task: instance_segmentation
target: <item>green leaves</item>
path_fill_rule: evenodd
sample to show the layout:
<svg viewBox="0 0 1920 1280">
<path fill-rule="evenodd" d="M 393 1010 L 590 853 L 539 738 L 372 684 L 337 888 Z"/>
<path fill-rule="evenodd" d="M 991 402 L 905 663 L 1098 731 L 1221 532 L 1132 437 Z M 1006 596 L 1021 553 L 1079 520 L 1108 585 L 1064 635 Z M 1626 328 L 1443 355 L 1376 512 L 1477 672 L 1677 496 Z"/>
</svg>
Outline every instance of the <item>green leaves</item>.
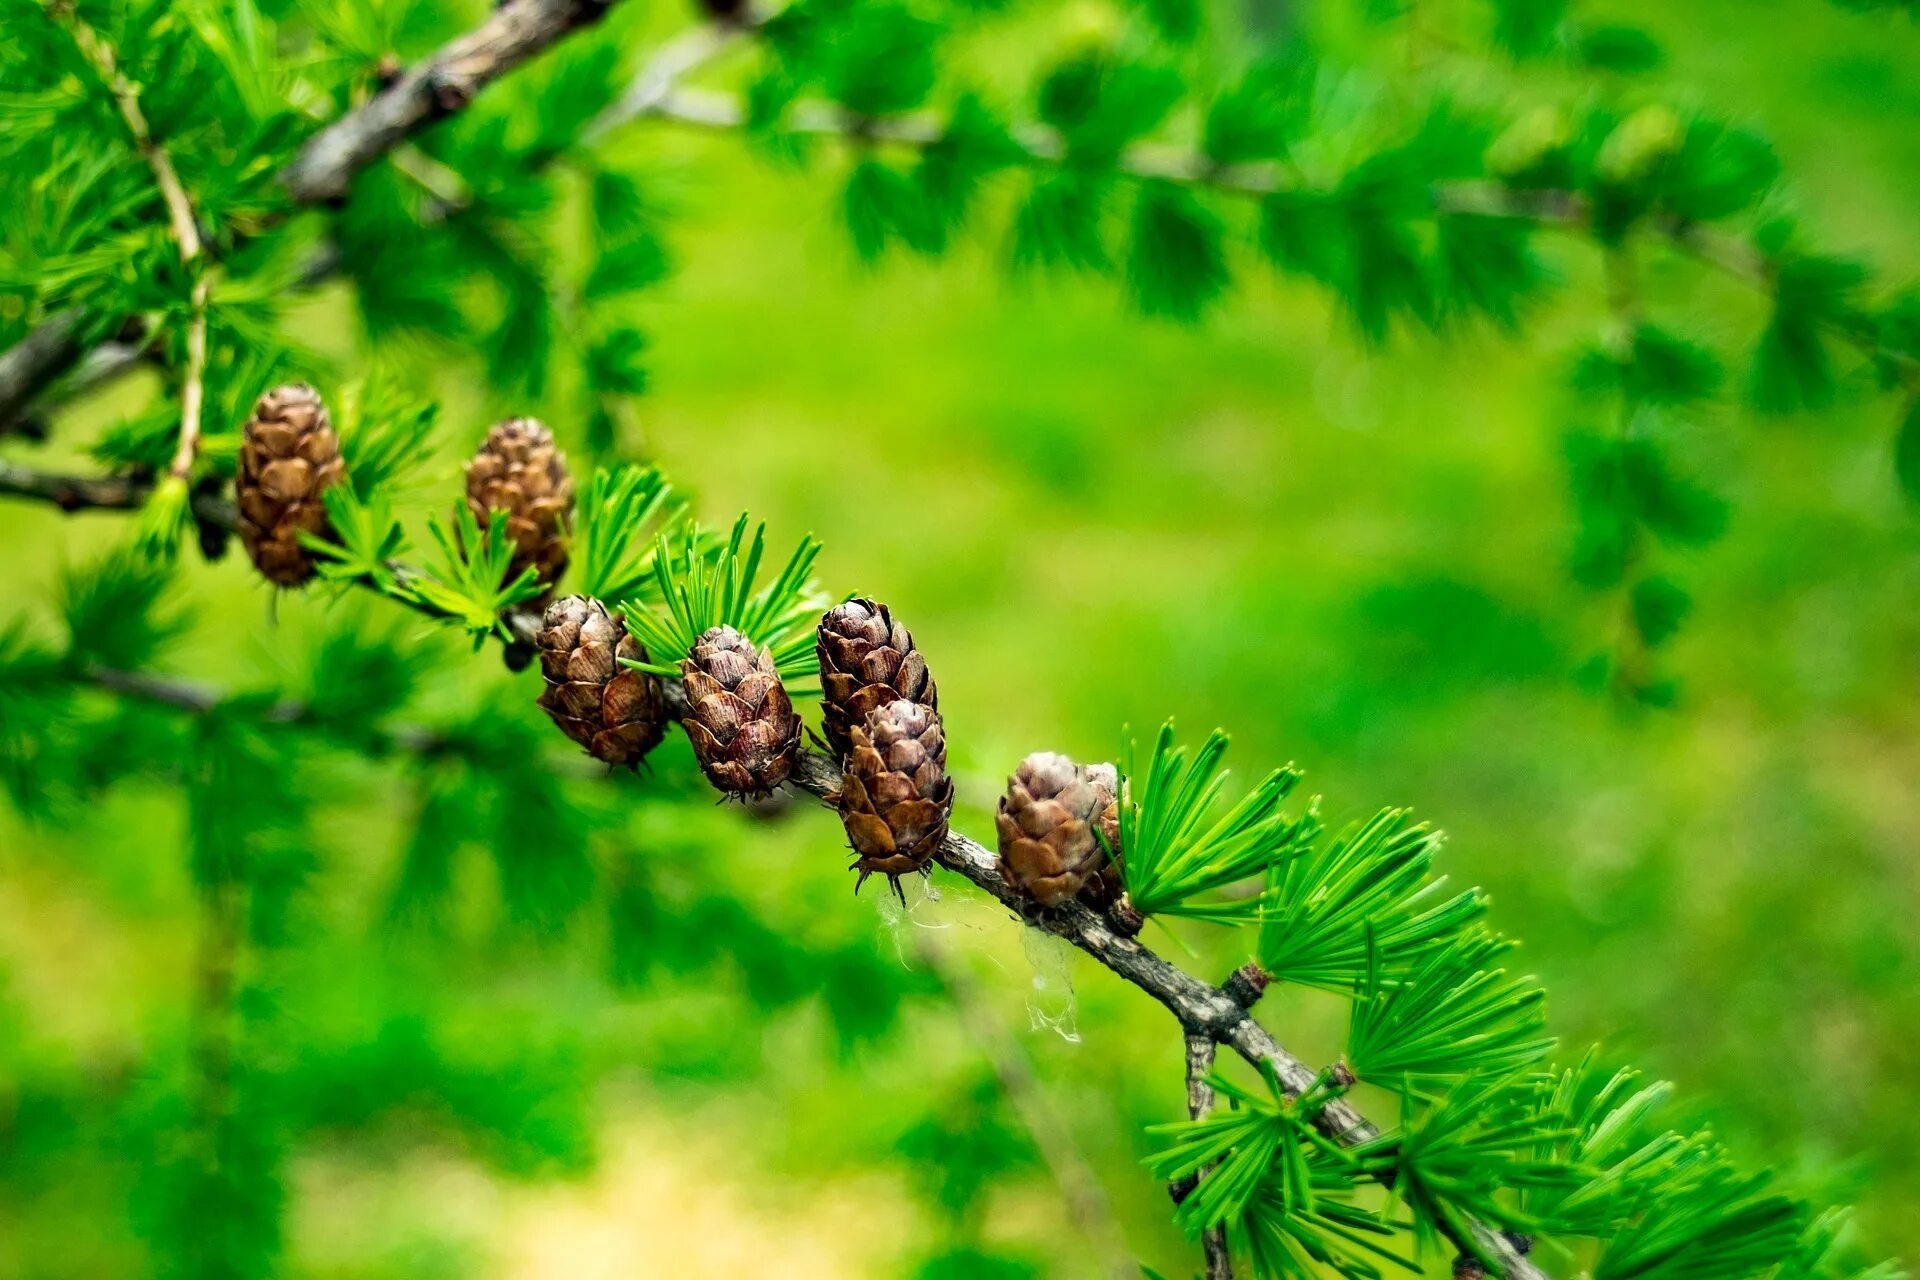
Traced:
<svg viewBox="0 0 1920 1280">
<path fill-rule="evenodd" d="M 660 603 L 652 608 L 632 598 L 619 606 L 629 628 L 653 659 L 640 668 L 657 674 L 679 675 L 678 662 L 710 628 L 723 625 L 733 627 L 762 649 L 771 652 L 784 679 L 811 671 L 815 626 L 826 599 L 809 572 L 821 548 L 809 535 L 801 540 L 775 579 L 755 589 L 765 550 L 765 524 L 755 526 L 751 540 L 747 541 L 748 514 L 741 514 L 723 548 L 706 548 L 698 526 L 688 525 L 676 546 L 664 532 L 657 536 L 652 567 Z"/>
<path fill-rule="evenodd" d="M 438 518 L 429 526 L 440 553 L 439 561 L 420 576 L 411 576 L 399 584 L 399 589 L 428 611 L 461 624 L 472 635 L 476 648 L 490 635 L 507 636 L 500 614 L 511 607 L 537 597 L 542 589 L 533 566 L 525 566 L 518 575 L 508 578 L 516 545 L 506 532 L 507 513 L 497 508 L 490 513 L 489 529 L 483 535 L 471 510 L 463 503 L 455 510 L 452 530 Z"/>
<path fill-rule="evenodd" d="M 1218 1075 L 1208 1082 L 1228 1107 L 1196 1120 L 1149 1126 L 1148 1132 L 1171 1141 L 1144 1161 L 1155 1177 L 1175 1182 L 1200 1176 L 1175 1215 L 1190 1237 L 1222 1223 L 1244 1234 L 1256 1275 L 1311 1280 L 1323 1264 L 1348 1277 L 1377 1277 L 1382 1260 L 1413 1271 L 1418 1267 L 1389 1248 L 1396 1226 L 1353 1202 L 1354 1183 L 1365 1176 L 1357 1160 L 1314 1128 L 1314 1119 L 1329 1096 L 1323 1092 L 1290 1100 L 1269 1070 L 1264 1093 L 1247 1090 Z"/>
<path fill-rule="evenodd" d="M 1417 1095 L 1429 1093 L 1443 1083 L 1476 1074 L 1505 1075 L 1538 1063 L 1554 1045 L 1544 1028 L 1545 993 L 1530 980 L 1488 966 L 1513 945 L 1485 933 L 1465 937 L 1415 963 L 1402 974 L 1390 973 L 1377 942 L 1371 946 L 1367 970 L 1354 996 L 1346 1061 L 1363 1081 Z"/>
<path fill-rule="evenodd" d="M 1899 428 L 1894 445 L 1895 471 L 1902 488 L 1910 499 L 1920 503 L 1920 394 L 1908 401 Z"/>
<path fill-rule="evenodd" d="M 1311 814 L 1291 821 L 1279 811 L 1302 775 L 1291 767 L 1273 771 L 1227 811 L 1216 814 L 1226 780 L 1223 760 L 1229 739 L 1216 729 L 1189 762 L 1187 749 L 1174 747 L 1171 721 L 1160 730 L 1145 773 L 1135 770 L 1135 744 L 1127 745 L 1119 818 L 1124 880 L 1131 903 L 1143 916 L 1174 915 L 1224 924 L 1247 923 L 1259 918 L 1263 895 L 1222 896 L 1224 891 L 1267 872 L 1280 860 L 1294 855 L 1302 838 L 1318 824 Z"/>
<path fill-rule="evenodd" d="M 1223 292 L 1228 282 L 1221 222 L 1188 192 L 1169 182 L 1149 182 L 1140 188 L 1135 204 L 1127 279 L 1133 302 L 1143 313 L 1187 321 L 1195 320 Z"/>
<path fill-rule="evenodd" d="M 1773 305 L 1769 321 L 1754 352 L 1748 390 L 1755 406 L 1768 413 L 1789 413 L 1821 407 L 1831 400 L 1836 386 L 1829 345 L 1833 333 L 1859 329 L 1864 323 L 1860 292 L 1866 280 L 1865 268 L 1855 261 L 1787 247 L 1773 261 Z"/>
<path fill-rule="evenodd" d="M 362 503 L 375 501 L 421 463 L 428 454 L 430 438 L 438 417 L 438 404 L 408 393 L 399 383 L 396 375 L 376 364 L 367 376 L 344 388 L 340 396 L 339 437 L 348 482 Z"/>
<path fill-rule="evenodd" d="M 77 668 L 98 667 L 119 671 L 136 671 L 151 665 L 159 653 L 186 631 L 188 615 L 166 601 L 172 577 L 166 567 L 122 550 L 62 576 L 57 602 L 67 631 L 66 661 Z"/>
<path fill-rule="evenodd" d="M 1434 1105 L 1411 1113 L 1399 1130 L 1355 1147 L 1352 1154 L 1361 1166 L 1383 1180 L 1412 1213 L 1419 1234 L 1431 1242 L 1438 1234 L 1478 1254 L 1482 1263 L 1497 1267 L 1497 1261 L 1480 1249 L 1474 1222 L 1524 1231 L 1539 1225 L 1510 1198 L 1513 1192 L 1552 1190 L 1579 1183 L 1582 1171 L 1550 1156 L 1537 1154 L 1537 1144 L 1553 1132 L 1540 1118 L 1534 1099 L 1538 1083 L 1504 1074 L 1465 1079 Z"/>
<path fill-rule="evenodd" d="M 380 491 L 364 502 L 350 485 L 335 485 L 323 494 L 332 540 L 303 532 L 300 542 L 313 554 L 320 577 L 333 582 L 363 582 L 399 599 L 411 598 L 401 588 L 392 561 L 405 550 L 405 536 L 393 517 L 389 495 Z"/>
<path fill-rule="evenodd" d="M 655 536 L 682 514 L 670 498 L 672 488 L 657 467 L 624 466 L 595 469 L 579 509 L 575 544 L 582 593 L 603 601 L 619 601 L 639 594 L 654 584 Z"/>
<path fill-rule="evenodd" d="M 1374 959 L 1389 972 L 1403 972 L 1431 950 L 1458 937 L 1485 913 L 1486 903 L 1477 890 L 1444 897 L 1444 881 L 1430 879 L 1431 860 L 1440 838 L 1423 825 L 1411 825 L 1404 810 L 1386 810 L 1331 840 L 1318 839 L 1317 825 L 1302 832 L 1299 853 L 1272 865 L 1261 915 L 1257 959 L 1272 978 L 1345 994 L 1363 982 Z"/>
</svg>

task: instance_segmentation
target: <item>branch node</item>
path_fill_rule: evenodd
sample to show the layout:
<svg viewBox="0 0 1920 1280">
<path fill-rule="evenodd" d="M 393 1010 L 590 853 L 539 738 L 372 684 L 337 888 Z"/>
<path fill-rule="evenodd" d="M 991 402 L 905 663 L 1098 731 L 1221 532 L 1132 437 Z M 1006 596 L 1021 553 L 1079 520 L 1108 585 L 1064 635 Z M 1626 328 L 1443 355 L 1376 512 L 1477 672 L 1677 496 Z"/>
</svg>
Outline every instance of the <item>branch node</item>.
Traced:
<svg viewBox="0 0 1920 1280">
<path fill-rule="evenodd" d="M 1133 906 L 1128 897 L 1122 896 L 1110 909 L 1109 918 L 1114 928 L 1123 936 L 1129 938 L 1136 937 L 1144 927 L 1145 919 Z"/>
<path fill-rule="evenodd" d="M 1223 984 L 1223 989 L 1230 998 L 1244 1009 L 1250 1009 L 1260 1000 L 1271 981 L 1271 977 L 1256 961 L 1251 961 L 1236 970 Z"/>
</svg>

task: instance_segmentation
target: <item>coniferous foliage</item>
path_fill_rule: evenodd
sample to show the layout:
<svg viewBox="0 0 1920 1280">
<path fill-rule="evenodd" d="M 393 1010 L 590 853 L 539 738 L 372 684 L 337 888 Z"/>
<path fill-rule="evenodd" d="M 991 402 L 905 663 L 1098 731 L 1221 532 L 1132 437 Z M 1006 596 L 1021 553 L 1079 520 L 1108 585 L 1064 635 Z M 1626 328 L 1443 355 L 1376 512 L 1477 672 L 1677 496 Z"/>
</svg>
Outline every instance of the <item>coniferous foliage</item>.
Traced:
<svg viewBox="0 0 1920 1280">
<path fill-rule="evenodd" d="M 811 793 L 838 808 L 863 878 L 945 868 L 1171 1009 L 1188 1041 L 1190 1119 L 1156 1127 L 1147 1173 L 1175 1185 L 1177 1224 L 1203 1242 L 1210 1275 L 1383 1277 L 1441 1259 L 1519 1280 L 1588 1273 L 1597 1280 L 1892 1279 L 1848 1253 L 1838 1220 L 1750 1169 L 1629 1070 L 1560 1049 L 1484 898 L 1433 874 L 1437 836 L 1395 808 L 1330 834 L 1291 764 L 1229 798 L 1224 730 L 1180 746 L 1171 723 L 1109 767 L 1030 755 L 999 804 L 998 856 L 967 838 L 928 662 L 884 606 L 821 586 L 811 536 L 782 561 L 747 514 L 723 536 L 695 525 L 658 470 L 626 462 L 647 369 L 632 301 L 670 273 L 666 208 L 615 136 L 644 122 L 734 130 L 769 159 L 825 169 L 821 152 L 850 152 L 838 203 L 858 257 L 941 256 L 967 236 L 992 238 L 1012 270 L 1103 277 L 1144 316 L 1198 323 L 1255 270 L 1322 289 L 1365 342 L 1521 327 L 1554 281 L 1542 242 L 1559 236 L 1594 254 L 1605 280 L 1605 325 L 1565 361 L 1574 579 L 1619 607 L 1624 639 L 1592 664 L 1596 682 L 1643 703 L 1677 695 L 1656 661 L 1693 606 L 1669 559 L 1721 535 L 1728 506 L 1685 453 L 1686 424 L 1733 387 L 1757 414 L 1795 414 L 1851 393 L 1895 402 L 1894 475 L 1920 493 L 1920 312 L 1857 261 L 1826 249 L 1784 206 L 1781 169 L 1764 138 L 1635 84 L 1661 51 L 1635 28 L 1591 22 L 1563 0 L 1495 0 L 1460 23 L 1511 62 L 1495 102 L 1453 95 L 1437 76 L 1395 76 L 1309 36 L 1230 68 L 1209 65 L 1210 7 L 1153 0 L 1036 53 L 1011 95 L 968 82 L 954 47 L 1003 19 L 1002 6 L 799 0 L 771 11 L 723 6 L 647 58 L 629 4 L 515 0 L 482 17 L 445 5 L 0 2 L 8 86 L 0 142 L 11 220 L 0 253 L 0 426 L 142 363 L 162 371 L 152 401 L 86 448 L 103 473 L 81 480 L 4 472 L 7 492 L 140 514 L 130 548 L 69 574 L 54 640 L 23 624 L 0 632 L 0 767 L 22 813 L 51 821 L 113 788 L 161 784 L 185 797 L 184 858 L 200 945 L 185 1041 L 137 1067 L 158 1100 L 116 1097 L 89 1124 L 166 1150 L 165 1176 L 129 1197 L 157 1252 L 186 1275 L 266 1275 L 278 1264 L 291 1158 L 311 1135 L 424 1105 L 507 1172 L 581 1171 L 593 1158 L 584 1046 L 551 1011 L 509 1060 L 488 1059 L 396 972 L 372 1034 L 339 1034 L 326 1007 L 288 1007 L 311 882 L 324 872 L 325 766 L 399 778 L 411 815 L 381 927 L 455 935 L 477 873 L 509 934 L 551 941 L 600 910 L 611 982 L 732 973 L 758 1005 L 824 1004 L 849 1046 L 878 1039 L 919 990 L 857 945 L 814 947 L 738 902 L 685 893 L 621 823 L 629 810 L 685 800 L 695 777 L 570 779 L 562 736 L 608 765 L 638 765 L 679 721 L 705 783 L 733 798 Z M 234 532 L 266 583 L 384 599 L 522 667 L 537 653 L 544 690 L 509 704 L 419 692 L 460 659 L 353 619 L 311 649 L 289 687 L 232 691 L 162 675 L 181 625 L 168 596 L 191 532 L 211 559 Z M 456 492 L 402 506 L 418 460 L 444 442 L 440 414 L 392 370 L 346 380 L 300 340 L 299 298 L 340 280 L 370 337 L 473 362 L 499 396 L 566 402 L 591 469 L 578 491 L 551 433 L 520 417 L 495 428 Z M 1649 308 L 1641 277 L 1656 252 L 1752 285 L 1761 300 L 1749 334 L 1712 340 Z M 970 1094 L 899 1142 L 932 1170 L 962 1141 L 983 1151 L 928 1184 L 956 1222 L 985 1212 L 966 1171 L 1018 1164 L 991 1123 L 963 1123 Z M 1288 981 L 1349 1003 L 1340 1056 L 1319 1070 L 1292 1056 L 1252 1009 L 1268 984 Z M 1220 988 L 1180 970 L 1139 935 L 1213 924 L 1250 962 Z M 830 758 L 806 749 L 796 683 L 818 672 Z M 16 1103 L 29 1139 L 67 1107 L 51 1086 Z M 722 50 L 741 55 L 727 92 L 685 83 Z M 922 1274 L 988 1274 L 959 1243 Z M 1211 1065 L 1224 1044 L 1254 1073 Z"/>
</svg>

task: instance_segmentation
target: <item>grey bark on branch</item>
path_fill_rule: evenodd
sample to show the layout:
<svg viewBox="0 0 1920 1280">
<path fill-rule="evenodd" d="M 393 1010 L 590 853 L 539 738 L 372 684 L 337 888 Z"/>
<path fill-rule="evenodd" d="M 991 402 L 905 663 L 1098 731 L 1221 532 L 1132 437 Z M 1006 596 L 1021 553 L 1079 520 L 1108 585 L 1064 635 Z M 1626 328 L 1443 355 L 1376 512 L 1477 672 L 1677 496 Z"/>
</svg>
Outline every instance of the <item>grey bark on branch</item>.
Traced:
<svg viewBox="0 0 1920 1280">
<path fill-rule="evenodd" d="M 1215 1102 L 1215 1091 L 1209 1078 L 1215 1063 L 1216 1047 L 1211 1037 L 1191 1033 L 1185 1036 L 1186 1090 L 1189 1119 L 1197 1121 L 1210 1114 Z M 1224 1226 L 1216 1225 L 1203 1231 L 1202 1244 L 1206 1280 L 1233 1280 L 1233 1269 Z M 1173 1187 L 1176 1200 L 1184 1199 L 1214 1168 L 1210 1165 L 1183 1186 Z"/>
<path fill-rule="evenodd" d="M 463 109 L 487 85 L 573 31 L 598 21 L 618 0 L 511 0 L 494 11 L 482 25 L 450 42 L 426 60 L 406 70 L 392 85 L 312 138 L 280 177 L 295 202 L 308 204 L 344 198 L 353 176 L 365 165 L 425 125 Z"/>
</svg>

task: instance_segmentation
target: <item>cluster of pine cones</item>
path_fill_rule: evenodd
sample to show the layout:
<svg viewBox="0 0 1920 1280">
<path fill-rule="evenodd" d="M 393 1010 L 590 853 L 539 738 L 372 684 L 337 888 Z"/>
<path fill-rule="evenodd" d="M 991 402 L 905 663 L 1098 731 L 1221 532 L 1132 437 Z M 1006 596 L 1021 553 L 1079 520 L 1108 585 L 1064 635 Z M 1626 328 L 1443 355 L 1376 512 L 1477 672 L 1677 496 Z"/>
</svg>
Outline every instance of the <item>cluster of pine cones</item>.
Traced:
<svg viewBox="0 0 1920 1280">
<path fill-rule="evenodd" d="M 827 797 L 841 814 L 860 879 L 885 874 L 898 894 L 902 875 L 926 872 L 948 834 L 954 795 L 935 683 L 909 631 L 876 601 L 855 598 L 824 613 L 817 630 L 825 741 L 843 771 L 839 789 Z M 493 427 L 466 471 L 466 504 L 483 531 L 500 511 L 514 548 L 510 577 L 532 566 L 549 599 L 536 640 L 544 683 L 538 704 L 564 733 L 598 760 L 634 768 L 662 740 L 671 710 L 660 679 L 631 665 L 651 661 L 642 646 L 601 602 L 585 596 L 550 597 L 567 566 L 574 483 L 548 428 L 533 419 L 516 417 Z M 1119 899 L 1118 777 L 1112 764 L 1085 766 L 1044 751 L 1022 760 L 999 803 L 996 821 L 1002 872 L 1009 885 L 1042 908 L 1080 899 L 1103 907 Z M 347 478 L 338 440 L 322 400 L 311 387 L 295 383 L 265 393 L 245 426 L 236 491 L 241 541 L 263 576 L 280 587 L 301 586 L 317 570 L 299 535 L 331 533 L 322 496 Z M 722 794 L 763 796 L 792 778 L 799 761 L 802 725 L 769 652 L 731 626 L 710 628 L 680 661 L 685 699 L 680 721 L 704 775 Z"/>
</svg>

